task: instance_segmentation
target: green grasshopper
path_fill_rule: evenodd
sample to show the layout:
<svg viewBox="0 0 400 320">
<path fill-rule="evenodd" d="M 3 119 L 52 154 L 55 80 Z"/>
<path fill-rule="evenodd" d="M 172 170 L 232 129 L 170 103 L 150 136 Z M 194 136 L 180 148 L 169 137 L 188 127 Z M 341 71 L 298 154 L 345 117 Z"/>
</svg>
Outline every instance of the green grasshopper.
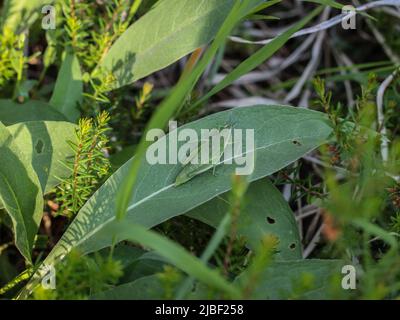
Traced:
<svg viewBox="0 0 400 320">
<path fill-rule="evenodd" d="M 226 148 L 230 143 L 232 135 L 232 130 L 230 130 L 228 137 L 221 142 L 220 148 L 218 153 L 213 154 L 212 147 L 210 151 L 209 163 L 203 164 L 192 164 L 190 163 L 194 157 L 199 155 L 201 148 L 206 141 L 200 143 L 198 147 L 188 156 L 183 163 L 184 166 L 177 176 L 175 182 L 175 187 L 183 184 L 187 182 L 196 176 L 205 172 L 212 168 L 213 168 L 213 174 L 215 173 L 215 169 L 218 164 L 214 164 L 215 160 L 219 161 L 225 153 Z M 233 124 L 227 124 L 218 130 L 224 129 L 233 129 Z"/>
</svg>

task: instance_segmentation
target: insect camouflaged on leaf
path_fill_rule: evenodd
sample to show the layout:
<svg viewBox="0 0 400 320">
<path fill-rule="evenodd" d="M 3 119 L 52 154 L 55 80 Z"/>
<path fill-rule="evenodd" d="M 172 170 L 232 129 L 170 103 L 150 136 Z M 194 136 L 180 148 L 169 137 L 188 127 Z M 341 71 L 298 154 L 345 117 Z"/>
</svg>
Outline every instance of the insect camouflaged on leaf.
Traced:
<svg viewBox="0 0 400 320">
<path fill-rule="evenodd" d="M 183 184 L 187 182 L 196 176 L 207 171 L 213 167 L 215 171 L 215 167 L 221 162 L 219 162 L 225 152 L 227 147 L 231 142 L 233 125 L 231 121 L 230 122 L 218 130 L 218 134 L 220 141 L 220 147 L 217 151 L 209 144 L 210 140 L 212 140 L 213 136 L 207 141 L 203 141 L 183 162 L 184 166 L 177 176 L 175 182 L 175 187 Z M 193 159 L 201 154 L 201 151 L 204 146 L 208 141 L 209 153 L 208 163 L 203 163 L 200 161 L 196 164 L 191 163 Z M 225 138 L 221 131 L 225 129 L 230 129 L 228 134 Z"/>
</svg>

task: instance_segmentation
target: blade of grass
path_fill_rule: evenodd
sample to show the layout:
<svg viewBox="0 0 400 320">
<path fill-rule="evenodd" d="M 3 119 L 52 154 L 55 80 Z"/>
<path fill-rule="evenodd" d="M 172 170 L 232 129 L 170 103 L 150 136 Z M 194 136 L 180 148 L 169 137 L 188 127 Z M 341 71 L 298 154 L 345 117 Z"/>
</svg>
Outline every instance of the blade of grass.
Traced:
<svg viewBox="0 0 400 320">
<path fill-rule="evenodd" d="M 351 222 L 357 227 L 361 228 L 366 232 L 371 235 L 377 236 L 390 245 L 394 251 L 397 251 L 398 247 L 398 242 L 396 238 L 387 231 L 383 229 L 378 226 L 371 223 L 367 220 L 366 219 L 358 218 Z"/>
<path fill-rule="evenodd" d="M 201 255 L 200 259 L 202 263 L 206 264 L 212 256 L 222 241 L 226 234 L 230 224 L 232 220 L 231 216 L 228 212 L 220 223 L 216 231 L 213 236 L 202 255 Z M 194 282 L 194 277 L 188 277 L 183 283 L 180 288 L 174 299 L 179 300 L 184 299 Z"/>
<path fill-rule="evenodd" d="M 228 211 L 219 224 L 217 229 L 202 255 L 200 260 L 206 265 L 209 260 L 217 249 L 228 231 L 230 234 L 229 242 L 227 246 L 225 258 L 228 258 L 228 261 L 224 259 L 224 263 L 228 262 L 229 265 L 231 250 L 232 241 L 237 237 L 237 223 L 243 204 L 245 195 L 249 187 L 249 183 L 248 179 L 238 176 L 232 176 L 232 188 L 228 202 L 230 206 Z M 194 277 L 188 277 L 183 283 L 177 292 L 176 299 L 179 300 L 184 299 L 189 292 L 194 281 Z"/>
<path fill-rule="evenodd" d="M 341 10 L 347 5 L 343 4 L 342 4 L 332 0 L 301 0 L 304 2 L 310 2 L 319 4 L 332 7 L 333 8 Z M 377 21 L 377 19 L 370 15 L 364 12 L 360 11 L 359 11 L 354 8 L 355 11 L 359 14 L 363 16 L 371 19 L 375 21 Z M 350 6 L 352 6 L 351 3 Z"/>
<path fill-rule="evenodd" d="M 341 9 L 345 6 L 344 5 L 335 1 L 331 0 L 302 0 L 302 2 L 310 2 L 319 4 L 332 7 L 332 8 Z"/>
</svg>

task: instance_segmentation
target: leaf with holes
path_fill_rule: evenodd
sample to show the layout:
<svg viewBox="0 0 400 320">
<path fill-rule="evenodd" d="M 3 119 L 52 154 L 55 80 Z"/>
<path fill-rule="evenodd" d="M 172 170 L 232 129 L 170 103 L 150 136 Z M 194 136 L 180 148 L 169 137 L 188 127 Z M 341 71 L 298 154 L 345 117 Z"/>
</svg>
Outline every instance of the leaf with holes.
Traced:
<svg viewBox="0 0 400 320">
<path fill-rule="evenodd" d="M 256 299 L 328 299 L 333 289 L 339 287 L 340 283 L 335 282 L 335 278 L 342 276 L 341 271 L 343 265 L 343 261 L 337 260 L 327 260 L 312 259 L 308 260 L 276 261 L 259 275 L 257 283 L 254 287 L 250 289 L 252 293 L 251 298 Z M 248 281 L 246 270 L 234 281 L 244 287 Z"/>
<path fill-rule="evenodd" d="M 237 223 L 238 227 L 238 234 L 245 237 L 250 248 L 257 249 L 264 236 L 268 234 L 272 234 L 278 237 L 279 241 L 277 258 L 282 260 L 297 259 L 301 259 L 301 252 L 300 239 L 296 222 L 292 211 L 279 191 L 268 179 L 262 179 L 251 184 L 245 196 L 245 204 L 241 212 Z M 187 215 L 214 227 L 218 226 L 221 220 L 229 209 L 229 192 L 205 203 L 186 214 Z"/>
<path fill-rule="evenodd" d="M 47 193 L 60 182 L 59 178 L 66 178 L 72 173 L 62 162 L 74 155 L 73 151 L 67 141 L 76 141 L 75 128 L 77 127 L 73 123 L 65 122 L 43 121 L 32 121 L 30 122 L 20 123 L 7 127 L 14 138 L 14 142 L 25 156 L 31 163 L 39 178 L 43 192 Z"/>
</svg>

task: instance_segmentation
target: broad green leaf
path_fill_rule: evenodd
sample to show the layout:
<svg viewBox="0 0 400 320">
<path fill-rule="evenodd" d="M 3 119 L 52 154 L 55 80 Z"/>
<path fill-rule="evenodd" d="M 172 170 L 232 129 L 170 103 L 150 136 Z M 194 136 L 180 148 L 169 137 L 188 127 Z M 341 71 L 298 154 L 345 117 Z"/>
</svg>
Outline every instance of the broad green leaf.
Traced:
<svg viewBox="0 0 400 320">
<path fill-rule="evenodd" d="M 198 132 L 202 129 L 219 128 L 232 118 L 235 123 L 235 129 L 255 129 L 255 169 L 249 180 L 254 181 L 271 174 L 287 166 L 326 141 L 331 134 L 332 130 L 324 114 L 304 109 L 285 106 L 261 106 L 256 106 L 236 109 L 218 113 L 180 127 L 178 131 L 190 127 Z M 221 194 L 231 189 L 231 177 L 237 167 L 233 165 L 222 164 L 216 167 L 215 176 L 212 171 L 197 176 L 185 184 L 178 187 L 174 186 L 176 175 L 181 171 L 181 166 L 174 164 L 161 164 L 151 165 L 144 161 L 141 165 L 137 181 L 125 220 L 151 228 L 173 217 L 183 214 Z M 112 243 L 112 235 L 103 230 L 104 226 L 115 223 L 115 196 L 119 190 L 123 180 L 129 171 L 131 164 L 130 160 L 113 174 L 84 205 L 59 242 L 46 259 L 46 263 L 51 264 L 69 252 L 71 248 L 78 247 L 84 253 L 92 252 L 108 246 Z M 164 144 L 174 137 L 170 134 L 155 142 L 160 145 Z"/>
<path fill-rule="evenodd" d="M 30 122 L 20 123 L 7 127 L 14 138 L 14 142 L 25 156 L 31 163 L 40 181 L 43 192 L 47 193 L 60 182 L 59 178 L 65 178 L 70 176 L 71 170 L 61 163 L 74 155 L 74 154 L 67 141 L 76 141 L 75 131 L 76 125 L 68 122 L 40 121 L 32 121 Z"/>
<path fill-rule="evenodd" d="M 260 276 L 253 290 L 251 299 L 294 299 L 298 298 L 311 299 L 326 299 L 330 297 L 330 291 L 338 284 L 333 280 L 338 277 L 342 277 L 341 270 L 344 263 L 339 260 L 327 260 L 312 259 L 308 260 L 296 260 L 275 262 L 264 271 Z M 239 284 L 244 285 L 246 281 L 246 270 L 234 281 Z"/>
<path fill-rule="evenodd" d="M 12 100 L 6 99 L 0 99 L 0 120 L 3 124 L 7 126 L 22 122 L 33 121 L 65 121 L 67 120 L 64 115 L 60 113 L 56 110 L 50 105 L 44 102 L 35 100 L 30 100 L 25 103 L 21 104 L 17 103 Z"/>
<path fill-rule="evenodd" d="M 257 299 L 261 300 L 270 299 L 328 299 L 332 297 L 331 294 L 338 284 L 335 280 L 342 277 L 341 270 L 344 262 L 337 260 L 324 260 L 312 259 L 305 260 L 278 261 L 267 267 L 258 280 L 251 295 L 251 299 Z M 92 296 L 91 299 L 118 300 L 163 299 L 163 294 L 165 289 L 157 273 L 139 278 L 106 291 L 98 293 Z M 188 299 L 208 299 L 208 289 L 202 284 L 197 283 L 195 291 L 189 295 Z M 246 271 L 236 279 L 235 283 L 242 286 L 246 284 Z"/>
<path fill-rule="evenodd" d="M 169 65 L 198 48 L 206 44 L 214 37 L 233 6 L 235 0 L 202 0 L 198 1 L 188 0 L 164 0 L 137 21 L 124 32 L 111 48 L 99 67 L 112 72 L 117 80 L 114 86 L 116 88 L 129 84 Z"/>
<path fill-rule="evenodd" d="M 95 253 L 100 253 L 105 258 L 109 257 L 112 253 L 112 259 L 120 262 L 123 269 L 123 277 L 119 281 L 120 284 L 134 281 L 142 277 L 154 274 L 163 271 L 163 267 L 169 263 L 164 259 L 155 253 L 146 251 L 145 250 L 131 245 L 120 244 L 112 248 L 106 248 Z"/>
<path fill-rule="evenodd" d="M 57 79 L 53 93 L 49 103 L 51 105 L 62 114 L 64 114 L 67 119 L 72 122 L 76 122 L 80 115 L 78 107 L 82 100 L 83 94 L 83 87 L 81 69 L 77 57 L 72 53 L 64 52 L 62 65 L 58 73 Z"/>
<path fill-rule="evenodd" d="M 38 18 L 42 16 L 41 10 L 43 6 L 52 4 L 55 0 L 5 0 L 2 7 L 1 18 L 1 22 L 2 26 L 14 32 L 21 32 L 25 28 L 30 27 Z"/>
<path fill-rule="evenodd" d="M 143 300 L 162 299 L 163 294 L 165 290 L 165 287 L 162 283 L 159 276 L 155 274 L 156 275 L 151 275 L 142 277 L 131 282 L 120 285 L 112 289 L 92 295 L 89 299 L 96 300 Z"/>
<path fill-rule="evenodd" d="M 272 234 L 278 237 L 279 241 L 277 257 L 282 260 L 297 259 L 301 259 L 301 245 L 297 226 L 293 213 L 278 189 L 267 179 L 262 179 L 251 184 L 245 196 L 245 204 L 240 214 L 238 222 L 238 234 L 245 237 L 250 248 L 257 249 L 265 235 Z M 229 192 L 213 199 L 196 208 L 185 215 L 187 215 L 201 221 L 214 227 L 217 227 L 227 211 L 229 207 Z"/>
<path fill-rule="evenodd" d="M 4 125 L 0 123 L 0 201 L 9 215 L 12 221 L 16 247 L 27 260 L 31 262 L 31 250 L 33 246 L 34 238 L 37 232 L 43 211 L 43 197 L 39 180 L 30 162 L 13 141 L 13 137 L 9 131 Z"/>
<path fill-rule="evenodd" d="M 117 245 L 113 248 L 106 248 L 97 252 L 105 258 L 109 257 L 111 255 L 113 259 L 118 260 L 123 268 L 125 268 L 134 263 L 138 261 L 143 255 L 146 251 L 140 248 L 130 245 L 122 244 L 122 243 Z"/>
</svg>

